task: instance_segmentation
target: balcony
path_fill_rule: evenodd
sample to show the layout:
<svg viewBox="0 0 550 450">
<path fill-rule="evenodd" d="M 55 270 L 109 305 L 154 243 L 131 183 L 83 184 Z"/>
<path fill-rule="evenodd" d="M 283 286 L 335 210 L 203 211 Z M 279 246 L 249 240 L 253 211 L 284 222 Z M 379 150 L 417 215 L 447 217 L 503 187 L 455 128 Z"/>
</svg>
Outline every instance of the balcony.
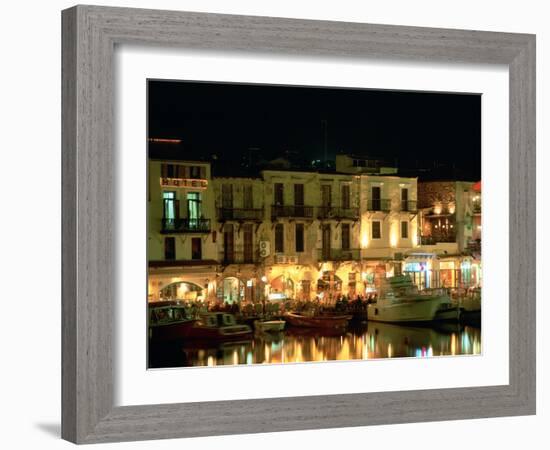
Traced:
<svg viewBox="0 0 550 450">
<path fill-rule="evenodd" d="M 356 261 L 360 260 L 361 256 L 361 249 L 337 249 L 331 248 L 329 249 L 321 248 L 316 251 L 318 251 L 318 259 L 322 261 Z"/>
<path fill-rule="evenodd" d="M 340 220 L 344 219 L 351 220 L 358 220 L 359 216 L 359 208 L 347 208 L 326 206 L 322 206 L 317 208 L 317 215 L 318 219 L 331 219 Z"/>
<path fill-rule="evenodd" d="M 258 222 L 263 220 L 263 208 L 258 209 L 236 208 L 218 208 L 218 220 L 221 221 L 233 220 L 240 221 L 258 221 Z"/>
<path fill-rule="evenodd" d="M 456 235 L 452 234 L 447 235 L 427 236 L 420 236 L 420 245 L 435 245 L 438 243 L 452 243 L 456 242 Z"/>
<path fill-rule="evenodd" d="M 243 253 L 245 252 L 221 252 L 219 258 L 221 265 L 238 264 L 254 264 L 259 262 L 259 258 L 257 257 L 256 253 L 248 254 Z"/>
<path fill-rule="evenodd" d="M 400 203 L 401 211 L 403 212 L 407 212 L 416 213 L 417 211 L 417 202 L 415 201 L 411 201 L 401 200 Z"/>
<path fill-rule="evenodd" d="M 312 219 L 313 217 L 313 206 L 293 205 L 286 206 L 278 205 L 272 205 L 271 210 L 271 214 L 272 220 L 281 217 L 305 218 Z"/>
<path fill-rule="evenodd" d="M 368 211 L 372 211 L 389 212 L 391 209 L 391 200 L 389 199 L 371 199 L 367 201 L 367 209 Z"/>
<path fill-rule="evenodd" d="M 206 233 L 210 232 L 211 228 L 210 219 L 190 219 L 186 218 L 170 219 L 162 218 L 162 224 L 161 233 L 165 234 L 178 233 Z"/>
</svg>

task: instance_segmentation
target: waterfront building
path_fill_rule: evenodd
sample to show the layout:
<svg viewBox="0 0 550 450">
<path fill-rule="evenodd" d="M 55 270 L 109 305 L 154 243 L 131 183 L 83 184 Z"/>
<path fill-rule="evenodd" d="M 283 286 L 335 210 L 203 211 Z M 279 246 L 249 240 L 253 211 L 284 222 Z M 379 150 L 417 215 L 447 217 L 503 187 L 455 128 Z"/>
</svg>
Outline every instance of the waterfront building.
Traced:
<svg viewBox="0 0 550 450">
<path fill-rule="evenodd" d="M 407 268 L 413 277 L 419 279 L 423 277 L 422 283 L 433 286 L 456 287 L 480 286 L 481 282 L 481 184 L 465 181 L 427 181 L 418 183 L 419 228 L 420 252 Z M 431 256 L 423 258 L 422 253 Z"/>
<path fill-rule="evenodd" d="M 455 286 L 465 282 L 477 284 L 480 279 L 480 261 L 472 249 L 476 240 L 475 214 L 480 214 L 480 195 L 472 182 L 418 183 L 417 178 L 400 176 L 387 164 L 338 155 L 336 163 L 338 171 L 264 170 L 254 176 L 212 176 L 210 164 L 206 162 L 167 160 L 150 160 L 148 187 L 148 230 L 149 300 L 177 298 L 235 303 L 260 303 L 267 299 L 321 300 L 330 303 L 341 295 L 352 297 L 375 291 L 382 278 L 402 273 L 410 274 L 420 287 Z M 468 262 L 471 275 L 465 275 Z"/>
<path fill-rule="evenodd" d="M 149 159 L 148 166 L 147 204 L 148 227 L 147 234 L 148 269 L 148 296 L 150 300 L 177 298 L 190 300 L 205 299 L 214 295 L 217 276 L 218 253 L 216 241 L 214 195 L 211 183 L 210 164 L 196 161 L 160 160 Z"/>
</svg>

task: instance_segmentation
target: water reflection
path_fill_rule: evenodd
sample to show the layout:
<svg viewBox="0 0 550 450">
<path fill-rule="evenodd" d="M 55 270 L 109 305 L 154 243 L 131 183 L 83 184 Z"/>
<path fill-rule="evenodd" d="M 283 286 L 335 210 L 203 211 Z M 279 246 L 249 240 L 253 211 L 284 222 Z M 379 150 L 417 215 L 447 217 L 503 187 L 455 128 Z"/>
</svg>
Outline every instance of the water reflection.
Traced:
<svg viewBox="0 0 550 450">
<path fill-rule="evenodd" d="M 392 324 L 372 322 L 351 327 L 343 332 L 332 332 L 303 328 L 291 328 L 276 334 L 256 333 L 251 340 L 214 345 L 202 342 L 191 342 L 149 347 L 150 368 L 193 366 L 206 366 L 271 363 L 272 364 L 314 361 L 348 360 L 405 357 L 428 357 L 444 355 L 476 355 L 481 353 L 481 333 L 479 328 L 454 324 L 443 324 L 437 327 L 404 326 Z"/>
</svg>

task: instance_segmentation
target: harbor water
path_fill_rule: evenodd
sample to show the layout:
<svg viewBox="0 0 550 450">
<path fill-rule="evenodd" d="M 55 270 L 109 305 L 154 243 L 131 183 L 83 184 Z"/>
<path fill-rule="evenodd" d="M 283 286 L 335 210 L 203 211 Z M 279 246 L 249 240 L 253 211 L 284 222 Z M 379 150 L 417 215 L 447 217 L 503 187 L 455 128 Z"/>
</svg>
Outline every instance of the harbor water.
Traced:
<svg viewBox="0 0 550 450">
<path fill-rule="evenodd" d="M 237 342 L 204 342 L 193 340 L 149 345 L 149 368 L 185 367 L 194 366 L 215 366 L 293 363 L 344 360 L 365 360 L 383 358 L 399 358 L 408 357 L 415 358 L 434 357 L 446 355 L 481 355 L 481 329 L 477 326 L 454 323 L 432 323 L 428 326 L 392 324 L 391 323 L 372 322 L 352 323 L 343 331 L 333 331 L 321 329 L 292 327 L 288 326 L 284 331 L 275 333 L 257 332 L 251 337 Z"/>
</svg>

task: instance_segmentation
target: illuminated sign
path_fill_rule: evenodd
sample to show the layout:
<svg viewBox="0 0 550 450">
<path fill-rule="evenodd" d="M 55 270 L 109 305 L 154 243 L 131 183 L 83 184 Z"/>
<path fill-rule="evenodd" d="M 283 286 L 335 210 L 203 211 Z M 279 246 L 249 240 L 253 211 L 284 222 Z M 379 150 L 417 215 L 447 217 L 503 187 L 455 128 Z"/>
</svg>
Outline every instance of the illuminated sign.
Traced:
<svg viewBox="0 0 550 450">
<path fill-rule="evenodd" d="M 204 179 L 175 178 L 161 177 L 160 184 L 162 187 L 198 189 L 202 190 L 207 189 L 208 185 L 208 181 Z"/>
</svg>

